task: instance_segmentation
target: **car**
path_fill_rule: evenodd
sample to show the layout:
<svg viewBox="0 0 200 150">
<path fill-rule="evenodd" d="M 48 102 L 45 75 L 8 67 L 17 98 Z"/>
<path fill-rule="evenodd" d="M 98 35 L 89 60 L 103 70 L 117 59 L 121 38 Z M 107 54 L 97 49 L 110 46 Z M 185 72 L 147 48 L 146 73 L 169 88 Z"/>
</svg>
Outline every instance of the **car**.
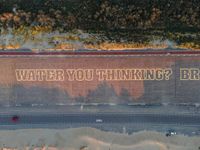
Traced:
<svg viewBox="0 0 200 150">
<path fill-rule="evenodd" d="M 15 123 L 19 121 L 20 117 L 18 115 L 14 115 L 13 117 L 12 115 L 11 121 Z"/>
<path fill-rule="evenodd" d="M 166 133 L 166 135 L 167 137 L 176 135 L 177 134 L 175 130 L 168 130 Z"/>
<path fill-rule="evenodd" d="M 101 119 L 96 119 L 96 123 L 102 123 L 104 121 Z"/>
</svg>

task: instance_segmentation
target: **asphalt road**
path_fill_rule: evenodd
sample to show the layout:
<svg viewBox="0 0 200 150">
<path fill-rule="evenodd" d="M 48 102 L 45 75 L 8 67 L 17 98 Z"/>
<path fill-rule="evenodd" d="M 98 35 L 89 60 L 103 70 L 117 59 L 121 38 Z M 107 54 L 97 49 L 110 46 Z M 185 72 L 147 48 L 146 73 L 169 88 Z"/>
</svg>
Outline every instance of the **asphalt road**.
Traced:
<svg viewBox="0 0 200 150">
<path fill-rule="evenodd" d="M 66 114 L 62 115 L 58 114 L 54 114 L 32 115 L 25 115 L 17 116 L 20 118 L 13 120 L 13 115 L 1 115 L 0 113 L 0 126 L 13 125 L 31 125 L 38 124 L 42 126 L 43 125 L 58 124 L 82 124 L 97 124 L 97 123 L 101 124 L 120 123 L 120 124 L 127 123 L 142 123 L 159 124 L 163 125 L 161 124 L 186 125 L 199 126 L 200 128 L 200 116 L 186 115 L 169 115 L 149 114 Z"/>
</svg>

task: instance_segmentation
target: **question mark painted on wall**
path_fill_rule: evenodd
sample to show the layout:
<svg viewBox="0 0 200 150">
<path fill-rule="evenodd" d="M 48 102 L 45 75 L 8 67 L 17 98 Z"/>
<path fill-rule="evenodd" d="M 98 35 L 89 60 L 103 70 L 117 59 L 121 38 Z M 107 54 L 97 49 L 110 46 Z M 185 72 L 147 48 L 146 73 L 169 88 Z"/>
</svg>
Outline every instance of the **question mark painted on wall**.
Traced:
<svg viewBox="0 0 200 150">
<path fill-rule="evenodd" d="M 169 80 L 171 75 L 172 75 L 172 71 L 173 73 L 172 69 L 168 68 L 170 69 L 165 69 L 165 80 Z"/>
</svg>

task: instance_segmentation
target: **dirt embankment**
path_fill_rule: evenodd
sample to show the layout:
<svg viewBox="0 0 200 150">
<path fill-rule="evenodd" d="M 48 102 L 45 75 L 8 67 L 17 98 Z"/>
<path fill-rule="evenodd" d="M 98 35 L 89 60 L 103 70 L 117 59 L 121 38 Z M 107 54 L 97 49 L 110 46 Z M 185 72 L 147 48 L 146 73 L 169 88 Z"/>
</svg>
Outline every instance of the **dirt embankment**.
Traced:
<svg viewBox="0 0 200 150">
<path fill-rule="evenodd" d="M 120 134 L 116 133 L 106 132 L 90 128 L 78 128 L 76 129 L 55 130 L 47 129 L 31 129 L 11 131 L 0 131 L 1 143 L 0 142 L 1 147 L 8 147 L 7 149 L 13 150 L 14 149 L 32 149 L 36 150 L 40 149 L 45 150 L 58 150 L 56 149 L 63 150 L 198 150 L 200 145 L 199 143 L 200 139 L 199 137 L 188 137 L 179 135 L 172 137 L 167 137 L 163 134 L 155 132 L 147 132 L 147 131 L 136 133 L 132 135 Z"/>
</svg>

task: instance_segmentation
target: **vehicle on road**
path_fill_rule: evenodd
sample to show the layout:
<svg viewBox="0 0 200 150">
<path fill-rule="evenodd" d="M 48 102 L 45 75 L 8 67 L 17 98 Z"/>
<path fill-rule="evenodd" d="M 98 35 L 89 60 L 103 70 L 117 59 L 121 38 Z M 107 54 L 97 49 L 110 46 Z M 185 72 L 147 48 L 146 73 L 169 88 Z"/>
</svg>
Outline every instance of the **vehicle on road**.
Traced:
<svg viewBox="0 0 200 150">
<path fill-rule="evenodd" d="M 14 115 L 13 117 L 12 115 L 11 121 L 15 123 L 19 121 L 19 119 L 20 119 L 18 115 Z"/>
<path fill-rule="evenodd" d="M 104 121 L 101 119 L 96 119 L 96 123 L 102 123 Z"/>
<path fill-rule="evenodd" d="M 166 134 L 167 137 L 176 135 L 177 134 L 175 130 L 168 130 Z"/>
</svg>

